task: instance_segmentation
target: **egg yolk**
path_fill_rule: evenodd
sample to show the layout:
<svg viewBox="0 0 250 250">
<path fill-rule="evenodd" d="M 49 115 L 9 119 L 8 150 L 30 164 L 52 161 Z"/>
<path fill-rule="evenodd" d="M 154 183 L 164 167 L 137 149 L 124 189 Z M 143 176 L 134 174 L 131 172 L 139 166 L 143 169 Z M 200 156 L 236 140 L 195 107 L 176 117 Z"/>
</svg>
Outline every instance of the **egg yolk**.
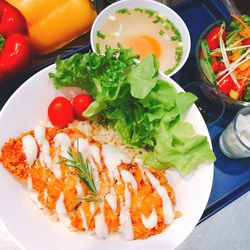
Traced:
<svg viewBox="0 0 250 250">
<path fill-rule="evenodd" d="M 134 54 L 138 54 L 140 55 L 140 59 L 142 60 L 146 57 L 151 54 L 154 54 L 159 60 L 160 58 L 162 53 L 162 49 L 159 42 L 154 38 L 152 36 L 146 35 L 139 35 L 141 36 L 137 36 L 130 38 L 127 42 L 127 46 L 132 48 L 132 50 Z"/>
</svg>

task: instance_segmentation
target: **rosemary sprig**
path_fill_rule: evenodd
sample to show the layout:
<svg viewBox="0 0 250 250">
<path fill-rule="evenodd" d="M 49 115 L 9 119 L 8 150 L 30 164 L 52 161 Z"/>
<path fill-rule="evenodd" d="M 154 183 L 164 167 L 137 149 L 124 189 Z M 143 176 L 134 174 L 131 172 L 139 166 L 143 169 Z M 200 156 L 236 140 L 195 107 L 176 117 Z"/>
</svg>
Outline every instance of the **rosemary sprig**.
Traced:
<svg viewBox="0 0 250 250">
<path fill-rule="evenodd" d="M 78 171 L 77 175 L 80 180 L 84 183 L 85 183 L 89 190 L 89 194 L 85 197 L 81 198 L 77 198 L 77 199 L 82 200 L 89 202 L 99 202 L 100 200 L 96 193 L 98 193 L 94 182 L 93 173 L 92 168 L 88 161 L 83 159 L 81 152 L 80 153 L 77 147 L 77 152 L 78 153 L 74 154 L 71 148 L 69 148 L 68 152 L 69 158 L 63 158 L 62 163 L 65 163 L 65 165 L 74 169 Z"/>
</svg>

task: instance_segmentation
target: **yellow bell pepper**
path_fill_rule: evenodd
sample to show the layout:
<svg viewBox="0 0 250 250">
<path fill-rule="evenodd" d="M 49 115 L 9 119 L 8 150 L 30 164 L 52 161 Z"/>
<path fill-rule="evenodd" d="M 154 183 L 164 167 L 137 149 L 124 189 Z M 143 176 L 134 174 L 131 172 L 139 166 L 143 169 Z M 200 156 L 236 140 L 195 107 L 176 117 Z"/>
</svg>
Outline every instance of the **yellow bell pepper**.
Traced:
<svg viewBox="0 0 250 250">
<path fill-rule="evenodd" d="M 239 93 L 236 91 L 232 89 L 231 88 L 229 95 L 230 97 L 236 100 L 238 100 L 239 96 Z"/>
<path fill-rule="evenodd" d="M 26 18 L 28 25 L 29 35 L 33 44 L 36 54 L 47 54 L 56 50 L 62 47 L 79 36 L 89 31 L 96 16 L 96 13 L 92 6 L 92 3 L 88 0 L 6 0 L 9 2 L 20 10 Z"/>
</svg>

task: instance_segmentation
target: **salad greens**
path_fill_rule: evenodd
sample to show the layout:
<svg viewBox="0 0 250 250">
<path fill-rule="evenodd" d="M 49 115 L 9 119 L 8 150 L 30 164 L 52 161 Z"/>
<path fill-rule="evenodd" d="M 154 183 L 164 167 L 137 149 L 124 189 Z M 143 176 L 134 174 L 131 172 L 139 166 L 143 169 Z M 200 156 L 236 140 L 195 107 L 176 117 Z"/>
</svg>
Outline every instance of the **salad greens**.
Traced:
<svg viewBox="0 0 250 250">
<path fill-rule="evenodd" d="M 192 126 L 183 120 L 184 115 L 197 98 L 192 93 L 178 93 L 173 86 L 165 81 L 158 79 L 159 67 L 159 63 L 153 55 L 147 57 L 141 63 L 136 64 L 134 59 L 138 57 L 133 55 L 131 50 L 126 50 L 120 47 L 116 49 L 107 48 L 105 55 L 100 55 L 90 52 L 86 54 L 76 54 L 66 60 L 57 60 L 56 65 L 56 73 L 49 73 L 56 88 L 60 88 L 64 86 L 77 86 L 86 90 L 93 97 L 94 101 L 83 114 L 91 119 L 95 119 L 104 124 L 118 133 L 125 144 L 138 149 L 143 148 L 146 150 L 143 156 L 145 163 L 157 169 L 165 169 L 169 167 L 174 167 L 186 174 L 193 170 L 202 162 L 211 162 L 216 159 L 205 136 L 196 135 Z"/>
</svg>

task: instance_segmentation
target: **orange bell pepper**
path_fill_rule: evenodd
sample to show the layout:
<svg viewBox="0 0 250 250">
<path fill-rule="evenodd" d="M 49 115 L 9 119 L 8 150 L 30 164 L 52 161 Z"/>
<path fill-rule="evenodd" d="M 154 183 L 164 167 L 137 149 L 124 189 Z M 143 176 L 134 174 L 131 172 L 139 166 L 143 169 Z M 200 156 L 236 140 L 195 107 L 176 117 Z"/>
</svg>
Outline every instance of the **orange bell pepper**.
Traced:
<svg viewBox="0 0 250 250">
<path fill-rule="evenodd" d="M 91 2 L 87 0 L 19 0 L 7 0 L 21 11 L 27 20 L 29 35 L 35 50 L 36 54 L 47 54 L 56 50 L 83 34 L 89 31 L 96 16 L 96 13 L 92 6 Z"/>
</svg>

